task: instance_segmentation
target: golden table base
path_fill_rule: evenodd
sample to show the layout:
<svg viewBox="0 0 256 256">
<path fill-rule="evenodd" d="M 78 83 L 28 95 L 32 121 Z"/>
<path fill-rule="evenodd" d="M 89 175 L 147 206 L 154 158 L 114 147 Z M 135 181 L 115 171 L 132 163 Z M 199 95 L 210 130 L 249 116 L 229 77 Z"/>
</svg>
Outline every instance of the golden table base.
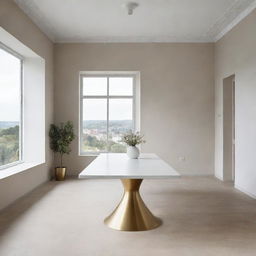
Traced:
<svg viewBox="0 0 256 256">
<path fill-rule="evenodd" d="M 139 193 L 139 189 L 141 184 L 143 180 L 141 179 L 121 179 L 124 187 L 124 194 L 120 202 L 116 208 L 111 215 L 106 218 L 104 222 L 108 226 L 113 229 L 124 231 L 143 231 L 153 229 L 161 225 L 161 220 L 157 218 L 152 214 L 143 201 Z"/>
</svg>

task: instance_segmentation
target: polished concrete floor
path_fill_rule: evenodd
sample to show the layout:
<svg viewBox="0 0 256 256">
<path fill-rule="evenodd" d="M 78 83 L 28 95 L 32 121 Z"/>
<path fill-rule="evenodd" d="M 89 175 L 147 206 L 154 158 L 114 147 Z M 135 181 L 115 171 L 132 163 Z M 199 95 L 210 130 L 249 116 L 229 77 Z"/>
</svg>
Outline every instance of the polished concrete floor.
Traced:
<svg viewBox="0 0 256 256">
<path fill-rule="evenodd" d="M 50 182 L 40 187 L 18 201 L 0 213 L 0 256 L 7 256 L 129 256 L 135 255 L 144 256 L 165 256 L 169 255 L 208 256 L 237 256 L 256 255 L 256 201 L 237 191 L 229 184 L 223 183 L 211 177 L 198 177 L 188 178 L 184 177 L 179 179 L 167 180 L 147 180 L 142 183 L 141 194 L 151 211 L 163 220 L 163 225 L 154 230 L 141 232 L 122 232 L 109 229 L 103 224 L 103 220 L 111 211 L 118 202 L 122 193 L 121 183 L 117 180 L 68 180 L 64 182 Z"/>
</svg>

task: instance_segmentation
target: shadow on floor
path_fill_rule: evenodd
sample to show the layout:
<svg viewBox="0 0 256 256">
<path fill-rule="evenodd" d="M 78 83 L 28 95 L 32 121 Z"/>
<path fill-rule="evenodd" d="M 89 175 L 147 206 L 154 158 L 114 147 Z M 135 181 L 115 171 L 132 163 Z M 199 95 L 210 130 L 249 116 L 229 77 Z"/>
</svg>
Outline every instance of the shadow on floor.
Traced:
<svg viewBox="0 0 256 256">
<path fill-rule="evenodd" d="M 59 183 L 59 182 L 54 181 L 50 181 L 36 188 L 27 194 L 23 196 L 7 207 L 1 211 L 0 212 L 0 237 L 12 227 L 16 222 L 16 220 L 22 218 L 23 215 L 30 210 L 30 208 L 34 206 L 38 203 L 48 194 L 53 190 L 54 190 Z"/>
</svg>

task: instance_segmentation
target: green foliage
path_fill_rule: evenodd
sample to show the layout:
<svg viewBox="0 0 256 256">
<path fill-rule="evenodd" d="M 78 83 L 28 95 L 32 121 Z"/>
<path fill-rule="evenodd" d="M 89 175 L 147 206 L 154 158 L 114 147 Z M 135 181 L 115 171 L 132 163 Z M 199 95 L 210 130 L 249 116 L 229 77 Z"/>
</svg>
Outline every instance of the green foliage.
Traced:
<svg viewBox="0 0 256 256">
<path fill-rule="evenodd" d="M 17 137 L 19 134 L 19 127 L 17 124 L 16 126 L 1 130 L 0 132 L 0 136 L 9 135 L 15 135 Z"/>
<path fill-rule="evenodd" d="M 51 124 L 49 133 L 50 139 L 50 146 L 53 151 L 60 154 L 61 161 L 60 162 L 60 167 L 62 167 L 62 160 L 63 154 L 69 154 L 71 151 L 70 145 L 73 140 L 74 140 L 75 136 L 73 128 L 73 125 L 71 121 L 69 121 L 65 123 L 61 123 L 59 126 L 52 124 Z"/>
<path fill-rule="evenodd" d="M 109 152 L 116 153 L 125 153 L 126 151 L 126 147 L 124 144 L 113 142 L 109 137 L 109 142 L 107 143 L 106 139 L 97 139 L 97 137 L 96 136 L 88 135 L 84 135 L 83 138 L 83 150 L 86 151 L 91 151 L 95 152 L 102 151 L 106 151 L 108 147 Z"/>
<path fill-rule="evenodd" d="M 110 152 L 117 153 L 126 153 L 126 147 L 122 144 L 113 143 L 115 144 L 111 145 Z"/>
<path fill-rule="evenodd" d="M 86 135 L 84 139 L 84 142 L 87 147 L 92 149 L 95 148 L 102 151 L 105 150 L 106 150 L 106 141 L 102 140 L 98 140 L 95 136 L 87 135 Z"/>
<path fill-rule="evenodd" d="M 0 130 L 0 166 L 3 165 L 11 163 L 19 160 L 19 127 L 17 124 L 16 126 Z"/>
</svg>

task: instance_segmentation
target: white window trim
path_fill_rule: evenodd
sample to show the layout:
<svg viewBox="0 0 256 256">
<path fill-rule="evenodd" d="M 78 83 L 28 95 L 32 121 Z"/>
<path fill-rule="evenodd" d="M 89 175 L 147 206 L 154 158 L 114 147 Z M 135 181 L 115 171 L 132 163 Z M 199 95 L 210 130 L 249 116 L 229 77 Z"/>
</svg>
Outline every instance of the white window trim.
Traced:
<svg viewBox="0 0 256 256">
<path fill-rule="evenodd" d="M 24 83 L 23 78 L 23 74 L 24 66 L 23 68 L 24 62 L 23 64 L 24 58 L 24 57 L 9 47 L 4 44 L 0 42 L 0 49 L 1 49 L 7 52 L 18 59 L 19 59 L 20 63 L 20 117 L 19 140 L 19 160 L 14 162 L 3 165 L 0 166 L 0 170 L 2 170 L 15 166 L 24 162 L 23 159 L 23 148 L 24 144 L 23 127 L 23 114 L 24 110 L 23 105 L 23 85 Z"/>
<path fill-rule="evenodd" d="M 118 72 L 112 71 L 89 71 L 87 72 L 80 72 L 79 85 L 79 143 L 78 147 L 79 156 L 96 156 L 102 153 L 108 153 L 108 151 L 96 151 L 98 152 L 88 151 L 86 152 L 82 151 L 82 143 L 83 121 L 83 99 L 89 98 L 92 99 L 107 99 L 107 140 L 108 142 L 109 119 L 109 99 L 133 99 L 133 131 L 139 131 L 140 124 L 139 119 L 140 103 L 139 105 L 140 89 L 140 85 L 139 81 L 140 77 L 140 73 L 137 71 L 116 71 Z M 89 96 L 83 96 L 83 83 L 82 81 L 84 77 L 107 77 L 107 96 L 99 96 L 95 95 Z M 109 93 L 109 77 L 133 77 L 133 96 L 124 96 L 120 95 L 110 96 Z"/>
<path fill-rule="evenodd" d="M 23 126 L 24 128 L 22 132 L 23 140 L 23 161 L 12 166 L 9 166 L 0 170 L 0 180 L 18 173 L 25 172 L 30 169 L 40 165 L 45 164 L 45 141 L 46 137 L 45 116 L 45 60 L 40 56 L 9 33 L 9 32 L 0 26 L 0 33 L 1 43 L 9 48 L 14 50 L 18 56 L 23 57 L 23 98 L 26 97 L 26 100 L 23 101 Z"/>
</svg>

